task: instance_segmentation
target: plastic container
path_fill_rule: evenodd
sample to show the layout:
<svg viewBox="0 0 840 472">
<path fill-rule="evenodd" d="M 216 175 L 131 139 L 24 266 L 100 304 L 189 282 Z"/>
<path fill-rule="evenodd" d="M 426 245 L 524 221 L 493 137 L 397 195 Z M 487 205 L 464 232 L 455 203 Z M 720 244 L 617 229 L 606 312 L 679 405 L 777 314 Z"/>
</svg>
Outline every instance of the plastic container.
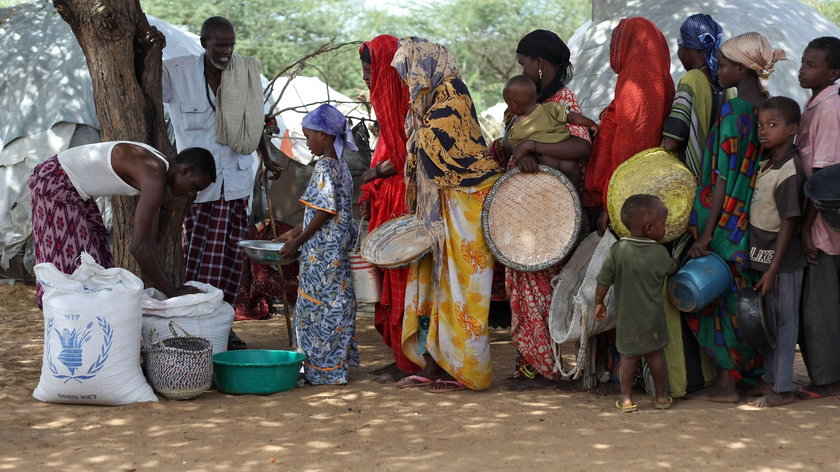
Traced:
<svg viewBox="0 0 840 472">
<path fill-rule="evenodd" d="M 827 225 L 834 231 L 840 232 L 840 188 L 837 184 L 840 179 L 840 164 L 836 164 L 827 167 L 812 175 L 806 182 L 804 189 L 805 194 L 809 199 L 813 201 L 814 205 L 823 217 Z"/>
<path fill-rule="evenodd" d="M 272 350 L 239 350 L 218 353 L 213 356 L 215 385 L 220 391 L 233 394 L 254 394 L 259 395 L 276 393 L 294 388 L 297 384 L 301 367 L 307 355 L 294 351 Z"/>
<path fill-rule="evenodd" d="M 675 275 L 670 278 L 668 285 L 668 296 L 672 304 L 682 312 L 696 312 L 731 291 L 734 281 L 731 273 L 725 261 L 718 254 L 711 253 L 705 256 L 689 260 Z"/>
</svg>

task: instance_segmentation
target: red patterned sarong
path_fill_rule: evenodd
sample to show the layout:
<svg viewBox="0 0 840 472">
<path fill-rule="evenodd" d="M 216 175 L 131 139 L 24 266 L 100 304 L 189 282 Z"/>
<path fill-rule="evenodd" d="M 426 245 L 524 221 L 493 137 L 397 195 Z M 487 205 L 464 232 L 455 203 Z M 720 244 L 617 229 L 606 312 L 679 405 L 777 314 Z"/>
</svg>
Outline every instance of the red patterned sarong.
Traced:
<svg viewBox="0 0 840 472">
<path fill-rule="evenodd" d="M 186 279 L 209 284 L 224 291 L 224 301 L 234 306 L 242 272 L 242 250 L 237 246 L 238 242 L 244 239 L 248 227 L 247 216 L 248 197 L 229 201 L 220 200 L 193 204 L 184 222 L 183 240 Z"/>
<path fill-rule="evenodd" d="M 67 176 L 55 155 L 44 162 L 36 166 L 28 183 L 31 194 L 32 214 L 32 226 L 36 263 L 51 262 L 62 272 L 70 274 L 79 266 L 79 256 L 84 250 L 92 255 L 98 264 L 106 268 L 114 267 L 115 263 L 108 244 L 109 235 L 94 199 L 83 200 Z M 42 306 L 43 289 L 36 281 L 36 298 L 38 306 Z"/>
</svg>

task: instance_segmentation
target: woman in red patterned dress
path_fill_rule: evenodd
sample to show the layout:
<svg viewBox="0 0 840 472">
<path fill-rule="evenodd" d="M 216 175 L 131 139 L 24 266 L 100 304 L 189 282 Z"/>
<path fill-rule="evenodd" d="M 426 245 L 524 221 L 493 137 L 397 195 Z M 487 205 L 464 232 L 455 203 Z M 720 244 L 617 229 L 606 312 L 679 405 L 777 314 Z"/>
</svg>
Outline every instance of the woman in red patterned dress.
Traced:
<svg viewBox="0 0 840 472">
<path fill-rule="evenodd" d="M 556 361 L 548 324 L 549 310 L 553 289 L 550 283 L 552 277 L 559 273 L 565 262 L 539 272 L 522 272 L 506 267 L 505 285 L 509 295 L 512 315 L 511 324 L 512 338 L 516 347 L 515 370 L 513 374 L 514 388 L 518 390 L 551 385 L 560 379 L 554 369 Z M 565 86 L 572 77 L 572 68 L 569 49 L 559 36 L 547 30 L 536 30 L 521 38 L 516 51 L 517 60 L 522 67 L 522 74 L 532 79 L 538 88 L 538 102 L 563 102 L 574 112 L 581 113 L 581 109 L 573 92 Z M 517 146 L 531 151 L 536 145 L 539 155 L 547 155 L 561 161 L 574 161 L 584 170 L 591 143 L 587 128 L 569 125 L 570 137 L 558 143 L 549 144 L 524 141 Z M 491 146 L 491 154 L 506 168 L 522 167 L 533 168 L 538 164 L 531 154 L 515 162 L 504 150 L 503 140 L 497 140 Z M 547 161 L 539 164 L 553 165 Z"/>
</svg>

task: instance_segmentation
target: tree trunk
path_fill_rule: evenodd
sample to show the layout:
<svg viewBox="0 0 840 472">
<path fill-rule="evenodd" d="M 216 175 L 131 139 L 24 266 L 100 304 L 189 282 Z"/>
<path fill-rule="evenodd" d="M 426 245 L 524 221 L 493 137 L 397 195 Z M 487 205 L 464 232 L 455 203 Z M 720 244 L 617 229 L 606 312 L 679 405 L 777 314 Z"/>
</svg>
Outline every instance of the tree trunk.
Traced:
<svg viewBox="0 0 840 472">
<path fill-rule="evenodd" d="M 171 158 L 175 155 L 175 150 L 168 138 L 163 117 L 161 78 L 162 68 L 162 52 L 159 46 L 150 48 L 145 38 L 149 25 L 138 0 L 52 0 L 56 10 L 70 26 L 85 56 L 92 81 L 95 106 L 103 141 L 125 140 L 147 143 Z M 184 214 L 188 204 L 187 200 L 169 196 L 161 209 L 157 239 L 162 255 L 176 285 L 183 282 L 183 262 L 180 243 L 180 232 Z M 139 269 L 129 250 L 133 236 L 133 222 L 137 197 L 113 197 L 112 201 L 113 209 L 113 250 L 117 266 L 139 273 Z"/>
</svg>

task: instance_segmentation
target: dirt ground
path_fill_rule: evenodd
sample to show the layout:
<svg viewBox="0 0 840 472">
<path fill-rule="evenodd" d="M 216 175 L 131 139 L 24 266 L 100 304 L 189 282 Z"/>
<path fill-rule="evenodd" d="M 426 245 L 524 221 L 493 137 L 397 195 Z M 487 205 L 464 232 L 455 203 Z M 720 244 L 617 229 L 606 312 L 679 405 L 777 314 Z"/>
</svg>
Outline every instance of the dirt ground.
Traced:
<svg viewBox="0 0 840 472">
<path fill-rule="evenodd" d="M 615 397 L 598 397 L 588 393 L 561 394 L 548 390 L 514 393 L 507 388 L 513 351 L 508 330 L 492 330 L 495 383 L 489 391 L 431 394 L 419 389 L 400 390 L 372 381 L 368 372 L 389 362 L 389 352 L 383 346 L 370 318 L 359 318 L 357 329 L 363 364 L 355 370 L 350 386 L 304 387 L 268 396 L 234 396 L 210 391 L 191 401 L 166 401 L 118 407 L 46 404 L 30 397 L 38 381 L 41 366 L 43 327 L 41 312 L 33 306 L 33 287 L 17 284 L 0 288 L 0 471 L 242 471 L 281 470 L 304 471 L 356 471 L 637 470 L 840 471 L 837 449 L 840 398 L 804 401 L 768 410 L 758 410 L 745 405 L 722 405 L 691 401 L 676 401 L 671 411 L 653 411 L 651 398 L 639 398 L 641 412 L 621 415 L 613 406 Z M 284 349 L 288 344 L 283 318 L 235 324 L 237 332 L 255 348 Z"/>
</svg>

